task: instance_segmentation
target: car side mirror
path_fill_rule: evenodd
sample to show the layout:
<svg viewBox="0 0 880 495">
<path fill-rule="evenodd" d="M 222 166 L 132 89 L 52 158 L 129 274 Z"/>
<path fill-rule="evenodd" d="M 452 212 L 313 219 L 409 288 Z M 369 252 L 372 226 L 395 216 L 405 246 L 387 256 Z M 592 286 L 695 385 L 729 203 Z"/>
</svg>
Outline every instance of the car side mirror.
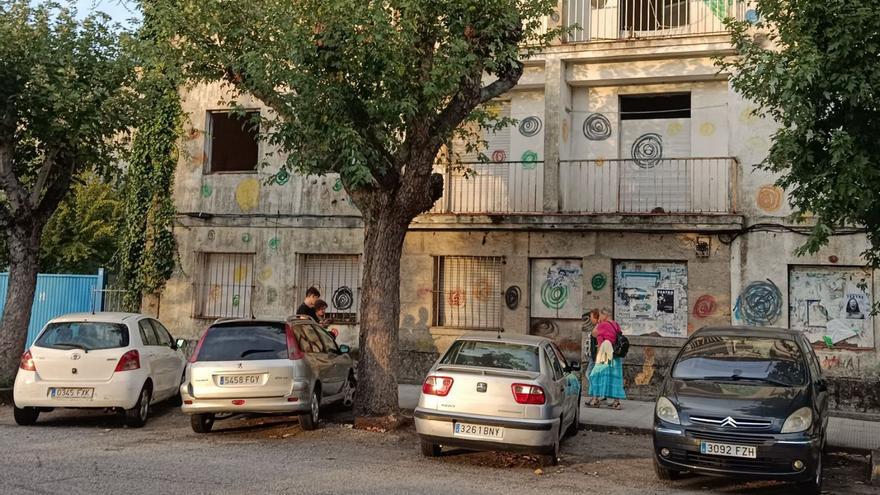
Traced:
<svg viewBox="0 0 880 495">
<path fill-rule="evenodd" d="M 342 354 L 346 354 L 350 352 L 350 347 L 347 345 L 340 345 L 339 348 L 339 352 Z"/>
<path fill-rule="evenodd" d="M 570 372 L 576 372 L 580 371 L 581 368 L 580 363 L 574 362 L 570 362 L 567 367 L 566 370 Z"/>
<path fill-rule="evenodd" d="M 183 348 L 187 340 L 183 339 L 177 339 L 176 341 L 172 343 L 172 349 L 176 350 L 181 349 Z"/>
</svg>

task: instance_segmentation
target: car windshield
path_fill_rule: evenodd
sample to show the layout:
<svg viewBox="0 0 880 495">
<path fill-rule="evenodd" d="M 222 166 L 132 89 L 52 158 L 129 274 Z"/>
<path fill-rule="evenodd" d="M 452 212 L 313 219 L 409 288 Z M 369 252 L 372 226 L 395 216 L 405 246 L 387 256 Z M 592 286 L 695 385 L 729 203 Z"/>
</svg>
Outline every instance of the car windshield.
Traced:
<svg viewBox="0 0 880 495">
<path fill-rule="evenodd" d="M 539 371 L 538 346 L 491 341 L 460 340 L 454 342 L 442 359 L 441 364 L 495 368 L 523 371 Z"/>
<path fill-rule="evenodd" d="M 778 386 L 799 386 L 804 384 L 806 376 L 805 364 L 800 350 L 794 341 L 780 338 L 729 336 L 705 336 L 694 338 L 686 344 L 673 369 L 672 378 L 684 380 L 734 381 L 762 383 Z"/>
<path fill-rule="evenodd" d="M 69 350 L 70 349 L 94 350 L 127 347 L 129 343 L 129 335 L 127 327 L 123 324 L 103 322 L 64 322 L 49 324 L 34 345 L 45 348 Z"/>
<path fill-rule="evenodd" d="M 281 325 L 240 325 L 236 326 L 223 326 L 213 327 L 208 330 L 197 356 L 197 361 L 221 361 L 283 359 L 288 357 L 287 337 L 285 327 Z"/>
</svg>

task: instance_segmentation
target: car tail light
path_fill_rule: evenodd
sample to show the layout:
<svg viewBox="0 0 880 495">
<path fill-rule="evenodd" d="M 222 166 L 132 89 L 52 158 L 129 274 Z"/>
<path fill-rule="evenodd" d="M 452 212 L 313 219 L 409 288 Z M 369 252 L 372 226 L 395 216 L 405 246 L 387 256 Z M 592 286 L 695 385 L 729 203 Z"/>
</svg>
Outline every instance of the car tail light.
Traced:
<svg viewBox="0 0 880 495">
<path fill-rule="evenodd" d="M 539 386 L 535 385 L 515 383 L 511 385 L 511 389 L 516 402 L 522 404 L 545 404 L 545 397 L 544 390 Z"/>
<path fill-rule="evenodd" d="M 209 327 L 201 337 L 198 342 L 193 352 L 190 356 L 188 361 L 191 363 L 195 363 L 197 360 L 200 351 L 206 338 L 208 331 L 210 331 Z"/>
<path fill-rule="evenodd" d="M 246 401 L 244 400 L 238 399 L 230 401 L 232 404 L 238 406 L 244 405 Z"/>
<path fill-rule="evenodd" d="M 191 400 L 184 400 L 183 403 L 187 405 L 192 405 L 193 403 L 193 401 Z"/>
<path fill-rule="evenodd" d="M 453 384 L 454 380 L 450 377 L 434 376 L 428 376 L 425 381 L 422 388 L 422 392 L 429 395 L 444 396 L 448 395 Z"/>
<path fill-rule="evenodd" d="M 123 371 L 139 369 L 140 367 L 139 354 L 137 350 L 131 350 L 122 355 L 115 369 L 115 372 L 119 372 Z"/>
<path fill-rule="evenodd" d="M 36 371 L 35 365 L 30 350 L 28 350 L 21 356 L 20 363 L 20 369 L 28 371 Z"/>
<path fill-rule="evenodd" d="M 292 327 L 290 325 L 286 325 L 287 347 L 289 351 L 289 359 L 294 360 L 304 359 L 304 353 L 300 349 L 294 335 Z"/>
</svg>

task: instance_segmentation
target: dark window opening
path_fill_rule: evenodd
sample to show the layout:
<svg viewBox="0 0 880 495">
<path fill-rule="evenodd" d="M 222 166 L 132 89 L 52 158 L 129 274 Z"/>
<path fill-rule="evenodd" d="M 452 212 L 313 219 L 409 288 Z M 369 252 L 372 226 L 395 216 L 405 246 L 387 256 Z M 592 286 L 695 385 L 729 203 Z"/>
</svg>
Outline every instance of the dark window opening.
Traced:
<svg viewBox="0 0 880 495">
<path fill-rule="evenodd" d="M 259 128 L 257 122 L 259 112 L 251 112 L 241 115 L 225 112 L 210 112 L 209 117 L 210 135 L 211 139 L 209 172 L 250 172 L 256 170 L 258 161 L 258 138 Z"/>
<path fill-rule="evenodd" d="M 621 95 L 619 99 L 621 120 L 665 119 L 672 118 L 691 118 L 691 93 L 675 93 L 673 94 L 635 95 Z"/>
</svg>

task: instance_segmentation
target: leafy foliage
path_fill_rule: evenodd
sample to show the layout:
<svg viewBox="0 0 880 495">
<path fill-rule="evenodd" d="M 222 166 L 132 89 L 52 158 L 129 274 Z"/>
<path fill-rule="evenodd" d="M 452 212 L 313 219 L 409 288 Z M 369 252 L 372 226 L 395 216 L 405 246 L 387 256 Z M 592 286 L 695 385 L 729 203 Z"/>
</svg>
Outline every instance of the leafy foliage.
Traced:
<svg viewBox="0 0 880 495">
<path fill-rule="evenodd" d="M 775 134 L 769 155 L 761 165 L 764 169 L 782 174 L 778 184 L 787 190 L 798 220 L 803 221 L 811 211 L 816 221 L 808 241 L 798 253 L 816 253 L 837 228 L 856 225 L 865 226 L 871 247 L 863 254 L 872 266 L 880 266 L 880 149 L 877 139 L 880 134 L 880 53 L 880 4 L 875 0 L 759 0 L 757 7 L 760 20 L 754 27 L 745 22 L 731 22 L 734 43 L 740 54 L 738 58 L 722 61 L 721 65 L 733 73 L 731 81 L 734 88 L 760 105 L 762 113 L 775 119 L 782 126 Z"/>
</svg>

